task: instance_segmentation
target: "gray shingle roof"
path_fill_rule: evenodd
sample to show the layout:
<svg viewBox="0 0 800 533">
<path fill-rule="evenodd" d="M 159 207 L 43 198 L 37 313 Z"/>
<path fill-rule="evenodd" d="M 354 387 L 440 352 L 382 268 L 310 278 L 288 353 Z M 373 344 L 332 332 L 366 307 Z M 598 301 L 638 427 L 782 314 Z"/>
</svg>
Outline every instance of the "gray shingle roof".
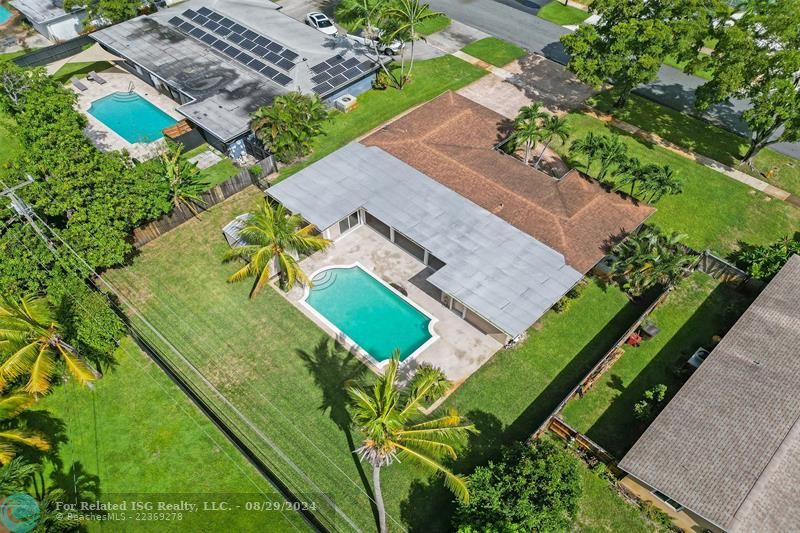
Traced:
<svg viewBox="0 0 800 533">
<path fill-rule="evenodd" d="M 797 531 L 800 517 L 800 343 L 800 257 L 794 256 L 755 301 L 620 462 L 621 468 L 722 528 L 733 531 Z"/>
<path fill-rule="evenodd" d="M 268 104 L 276 95 L 295 90 L 310 93 L 316 85 L 311 67 L 338 54 L 347 59 L 356 58 L 361 62 L 369 59 L 363 48 L 354 48 L 353 43 L 345 39 L 333 39 L 278 11 L 271 2 L 258 2 L 251 0 L 190 0 L 169 8 L 94 32 L 90 36 L 117 54 L 142 66 L 192 97 L 196 100 L 179 107 L 177 111 L 226 142 L 248 131 L 250 113 L 262 105 Z M 196 9 L 207 7 L 268 38 L 299 54 L 298 63 L 290 72 L 292 81 L 285 87 L 229 58 L 211 47 L 174 29 L 167 21 L 189 9 Z"/>
<path fill-rule="evenodd" d="M 521 334 L 581 279 L 582 275 L 566 264 L 562 255 L 453 191 L 378 148 L 352 143 L 269 189 L 267 193 L 320 228 L 327 228 L 361 207 L 427 249 L 447 264 L 428 278 L 431 283 L 452 295 L 512 337 Z"/>
</svg>

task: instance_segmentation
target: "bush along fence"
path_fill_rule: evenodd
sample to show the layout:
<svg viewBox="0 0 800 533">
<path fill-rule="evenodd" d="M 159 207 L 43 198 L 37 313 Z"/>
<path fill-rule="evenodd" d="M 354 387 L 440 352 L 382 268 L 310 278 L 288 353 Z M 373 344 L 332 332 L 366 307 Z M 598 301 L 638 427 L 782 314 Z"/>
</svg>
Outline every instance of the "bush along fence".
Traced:
<svg viewBox="0 0 800 533">
<path fill-rule="evenodd" d="M 599 445 L 561 419 L 560 417 L 555 416 L 549 419 L 546 427 L 550 432 L 568 443 L 579 451 L 582 456 L 589 456 L 607 465 L 610 472 L 617 477 L 622 477 L 625 473 L 616 466 L 616 458 Z"/>
<path fill-rule="evenodd" d="M 740 269 L 715 255 L 709 251 L 704 251 L 700 256 L 697 266 L 698 270 L 735 287 L 747 294 L 754 294 L 760 291 L 765 285 L 764 281 L 753 278 L 748 274 Z"/>
<path fill-rule="evenodd" d="M 183 204 L 176 207 L 169 214 L 136 229 L 133 234 L 133 245 L 138 248 L 190 220 L 198 214 L 223 201 L 250 186 L 254 185 L 263 190 L 267 188 L 268 184 L 265 178 L 275 170 L 275 161 L 271 157 L 258 162 L 256 166 L 261 167 L 260 175 L 254 175 L 247 169 L 243 169 L 226 181 L 205 192 L 201 195 L 202 203 L 196 206 L 194 212 Z"/>
</svg>

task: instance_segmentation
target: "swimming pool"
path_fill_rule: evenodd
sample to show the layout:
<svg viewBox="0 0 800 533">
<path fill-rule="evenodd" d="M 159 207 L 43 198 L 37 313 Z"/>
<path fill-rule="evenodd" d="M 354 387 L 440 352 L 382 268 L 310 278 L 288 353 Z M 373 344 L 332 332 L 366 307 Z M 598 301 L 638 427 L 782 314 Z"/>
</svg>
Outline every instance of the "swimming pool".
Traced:
<svg viewBox="0 0 800 533">
<path fill-rule="evenodd" d="M 148 143 L 163 137 L 162 130 L 178 122 L 136 92 L 117 92 L 92 102 L 88 112 L 131 144 L 139 142 Z"/>
<path fill-rule="evenodd" d="M 433 317 L 428 315 L 395 290 L 370 274 L 359 264 L 349 266 L 325 268 L 312 276 L 313 287 L 307 290 L 304 302 L 331 326 L 341 332 L 379 364 L 389 360 L 393 351 L 399 348 L 401 362 L 407 359 L 436 337 L 432 331 Z"/>
<path fill-rule="evenodd" d="M 12 15 L 11 11 L 4 7 L 4 6 L 0 4 L 0 26 L 1 26 L 10 19 Z"/>
</svg>

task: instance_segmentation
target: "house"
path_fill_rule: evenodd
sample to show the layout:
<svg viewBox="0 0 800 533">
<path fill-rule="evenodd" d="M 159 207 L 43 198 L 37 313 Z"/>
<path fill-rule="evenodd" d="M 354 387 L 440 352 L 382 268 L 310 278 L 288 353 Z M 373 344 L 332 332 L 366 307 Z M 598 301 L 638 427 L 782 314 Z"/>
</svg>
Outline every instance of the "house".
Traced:
<svg viewBox="0 0 800 533">
<path fill-rule="evenodd" d="M 650 207 L 607 189 L 575 172 L 559 182 L 512 157 L 493 150 L 504 118 L 454 93 L 448 93 L 393 122 L 362 141 L 352 143 L 267 190 L 268 195 L 319 228 L 324 236 L 335 241 L 356 227 L 368 226 L 428 267 L 426 280 L 437 300 L 484 333 L 504 342 L 519 337 L 583 277 L 607 252 L 607 247 L 628 232 L 635 230 L 654 210 Z"/>
<path fill-rule="evenodd" d="M 11 0 L 10 4 L 24 15 L 36 31 L 51 41 L 57 42 L 69 40 L 79 36 L 83 30 L 83 24 L 86 17 L 86 10 L 82 8 L 75 8 L 69 11 L 63 9 L 63 0 Z"/>
<path fill-rule="evenodd" d="M 250 114 L 261 106 L 270 104 L 276 96 L 292 91 L 315 93 L 329 102 L 343 94 L 356 95 L 371 87 L 371 81 L 379 65 L 369 51 L 345 39 L 325 35 L 282 13 L 278 5 L 266 0 L 219 0 L 211 3 L 203 0 L 190 0 L 172 7 L 94 32 L 91 36 L 108 51 L 125 60 L 119 65 L 180 103 L 176 110 L 198 128 L 207 142 L 236 159 L 247 149 L 256 150 L 249 126 Z"/>
<path fill-rule="evenodd" d="M 800 309 L 800 256 L 794 256 L 768 285 L 634 445 L 618 466 L 628 474 L 622 484 L 669 512 L 683 529 L 738 532 L 797 531 L 800 524 Z"/>
</svg>

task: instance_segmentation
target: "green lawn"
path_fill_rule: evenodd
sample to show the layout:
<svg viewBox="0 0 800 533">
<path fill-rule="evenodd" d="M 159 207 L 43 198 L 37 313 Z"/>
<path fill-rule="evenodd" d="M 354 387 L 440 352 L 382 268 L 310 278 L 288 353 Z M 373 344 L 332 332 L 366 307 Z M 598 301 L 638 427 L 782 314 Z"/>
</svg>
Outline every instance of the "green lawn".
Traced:
<svg viewBox="0 0 800 533">
<path fill-rule="evenodd" d="M 484 70 L 451 56 L 447 55 L 439 58 L 416 62 L 412 74 L 412 80 L 402 91 L 390 88 L 385 90 L 370 90 L 358 97 L 359 106 L 348 114 L 333 112 L 331 118 L 325 126 L 323 134 L 315 139 L 312 156 L 302 161 L 285 167 L 280 171 L 280 179 L 284 179 L 383 123 L 402 112 L 431 99 L 448 90 L 455 90 L 464 86 L 486 74 Z"/>
<path fill-rule="evenodd" d="M 423 36 L 427 36 L 445 29 L 452 23 L 451 19 L 443 14 L 424 21 L 416 27 L 416 31 Z"/>
<path fill-rule="evenodd" d="M 16 125 L 13 119 L 0 110 L 0 178 L 10 176 L 11 172 L 11 164 L 21 152 L 22 147 L 13 131 Z"/>
<path fill-rule="evenodd" d="M 562 26 L 571 25 L 576 25 L 581 23 L 591 15 L 588 12 L 571 6 L 566 6 L 559 0 L 552 0 L 539 9 L 537 15 L 541 18 Z"/>
<path fill-rule="evenodd" d="M 117 366 L 107 372 L 92 392 L 67 383 L 37 405 L 37 410 L 48 411 L 50 416 L 37 412 L 39 422 L 51 429 L 61 428 L 58 450 L 61 467 L 48 472 L 49 481 L 74 495 L 75 479 L 83 488 L 97 482 L 101 501 L 118 501 L 125 498 L 152 501 L 186 499 L 193 502 L 218 499 L 241 503 L 247 500 L 282 501 L 278 493 L 219 431 L 130 339 L 125 339 L 116 354 Z M 287 530 L 294 526 L 302 530 L 308 529 L 300 517 L 294 512 L 259 513 L 236 510 L 226 513 L 185 513 L 180 524 L 183 530 L 229 529 L 234 530 Z M 139 522 L 136 531 L 163 531 L 164 523 Z M 102 522 L 93 522 L 91 531 L 101 531 Z"/>
<path fill-rule="evenodd" d="M 241 426 L 241 431 L 263 458 L 273 464 L 283 480 L 307 494 L 321 490 L 333 496 L 335 503 L 363 529 L 374 530 L 374 520 L 368 500 L 369 470 L 359 466 L 351 451 L 357 435 L 351 435 L 342 383 L 366 372 L 364 364 L 343 354 L 328 355 L 318 345 L 329 338 L 270 287 L 252 300 L 248 299 L 249 284 L 225 284 L 225 279 L 237 266 L 221 264 L 220 258 L 227 247 L 220 231 L 223 225 L 255 204 L 262 195 L 252 187 L 142 248 L 130 267 L 107 274 L 206 377 L 228 397 L 256 429 Z M 501 352 L 461 386 L 443 407 L 456 406 L 471 417 L 482 431 L 454 468 L 465 472 L 495 453 L 499 444 L 525 437 L 533 431 L 642 310 L 616 289 L 590 284 L 564 314 L 549 313 L 521 347 Z M 386 470 L 382 481 L 391 523 L 397 528 L 443 530 L 449 527 L 452 499 L 438 480 L 430 480 L 411 465 L 396 465 Z M 348 527 L 319 497 L 321 514 L 343 528 Z M 277 455 L 282 452 L 314 481 L 304 479 Z M 589 507 L 585 512 L 599 520 L 614 520 Z M 280 448 L 280 453 L 269 447 L 267 439 Z M 189 373 L 185 362 L 175 362 Z"/>
<path fill-rule="evenodd" d="M 661 330 L 653 339 L 645 341 L 638 347 L 625 346 L 625 353 L 582 398 L 571 400 L 562 412 L 563 419 L 620 459 L 648 426 L 637 420 L 633 413 L 633 405 L 642 398 L 644 391 L 658 384 L 668 385 L 668 398 L 675 394 L 688 376 L 686 362 L 699 346 L 712 347 L 714 336 L 722 336 L 746 309 L 750 299 L 726 285 L 698 271 L 682 282 L 652 314 L 650 318 Z"/>
<path fill-rule="evenodd" d="M 585 160 L 573 161 L 568 155 L 568 147 L 571 141 L 584 137 L 588 132 L 621 134 L 629 149 L 629 153 L 642 161 L 669 165 L 684 181 L 684 192 L 679 195 L 665 197 L 656 204 L 657 212 L 648 220 L 668 231 L 677 231 L 689 235 L 685 243 L 698 250 L 711 249 L 725 256 L 736 250 L 740 241 L 756 244 L 768 243 L 795 231 L 800 227 L 800 209 L 757 192 L 749 187 L 723 175 L 667 150 L 633 137 L 599 120 L 580 113 L 570 113 L 567 118 L 572 133 L 570 142 L 565 145 L 555 147 L 571 165 L 584 170 Z"/>
<path fill-rule="evenodd" d="M 487 37 L 471 43 L 462 49 L 463 52 L 474 57 L 496 66 L 501 67 L 513 61 L 526 55 L 525 50 L 517 46 L 495 37 Z"/>
<path fill-rule="evenodd" d="M 94 71 L 98 72 L 113 67 L 110 63 L 103 61 L 97 62 L 80 62 L 68 63 L 64 65 L 51 76 L 58 81 L 65 83 L 69 81 L 72 76 L 79 78 L 85 77 L 90 72 Z"/>
<path fill-rule="evenodd" d="M 229 159 L 226 156 L 223 160 L 205 169 L 201 170 L 200 175 L 200 180 L 206 187 L 206 189 L 210 189 L 229 179 L 241 170 Z"/>
<path fill-rule="evenodd" d="M 613 104 L 616 99 L 613 93 L 604 92 L 592 99 L 589 103 L 603 112 L 612 114 L 619 119 L 656 134 L 680 146 L 746 172 L 753 172 L 746 166 L 738 167 L 739 160 L 746 151 L 748 143 L 745 138 L 684 113 L 672 109 L 633 94 L 624 108 L 620 109 L 614 108 Z M 757 171 L 752 173 L 776 186 L 793 193 L 800 195 L 800 161 L 770 149 L 763 149 L 754 161 Z M 772 168 L 775 176 L 764 176 Z"/>
</svg>

